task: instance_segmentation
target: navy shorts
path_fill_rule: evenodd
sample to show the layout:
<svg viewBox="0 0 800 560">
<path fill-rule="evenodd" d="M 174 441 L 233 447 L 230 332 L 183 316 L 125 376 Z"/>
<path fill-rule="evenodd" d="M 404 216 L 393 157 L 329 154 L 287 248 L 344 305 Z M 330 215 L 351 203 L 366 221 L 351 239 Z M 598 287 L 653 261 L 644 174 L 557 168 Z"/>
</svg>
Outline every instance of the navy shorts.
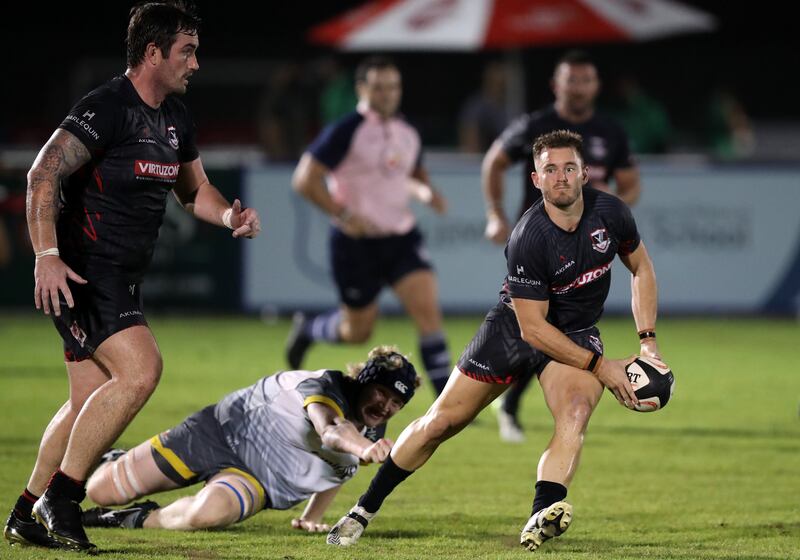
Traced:
<svg viewBox="0 0 800 560">
<path fill-rule="evenodd" d="M 532 374 L 539 375 L 553 358 L 536 349 L 522 339 L 515 312 L 501 301 L 490 310 L 475 336 L 466 347 L 458 362 L 458 368 L 463 374 L 482 382 L 501 384 L 510 384 L 519 379 Z M 603 346 L 598 329 L 594 326 L 582 330 L 566 334 L 573 342 L 582 347 L 603 354 Z"/>
<path fill-rule="evenodd" d="M 113 334 L 136 325 L 147 325 L 143 310 L 143 303 L 140 283 L 134 282 L 117 273 L 96 273 L 81 270 L 80 275 L 89 282 L 83 285 L 67 280 L 75 305 L 70 310 L 63 295 L 59 293 L 61 316 L 50 315 L 63 341 L 64 351 L 66 361 L 82 361 L 92 356 L 99 345 Z"/>
<path fill-rule="evenodd" d="M 375 300 L 384 286 L 390 286 L 408 274 L 417 270 L 427 270 L 432 268 L 424 246 L 423 237 L 415 227 L 408 234 L 375 238 L 351 238 L 337 228 L 332 227 L 329 241 L 330 257 L 334 279 L 338 289 L 341 302 L 352 308 L 364 308 Z"/>
</svg>

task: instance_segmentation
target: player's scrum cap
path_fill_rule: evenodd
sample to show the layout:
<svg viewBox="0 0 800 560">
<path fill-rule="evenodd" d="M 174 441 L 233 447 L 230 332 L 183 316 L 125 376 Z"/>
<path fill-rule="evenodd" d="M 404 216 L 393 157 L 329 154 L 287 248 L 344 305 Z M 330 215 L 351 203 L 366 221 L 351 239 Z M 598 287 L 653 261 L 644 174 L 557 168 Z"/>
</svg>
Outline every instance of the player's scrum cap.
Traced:
<svg viewBox="0 0 800 560">
<path fill-rule="evenodd" d="M 367 361 L 364 367 L 358 375 L 356 379 L 359 384 L 364 385 L 371 383 L 378 383 L 398 393 L 405 404 L 414 396 L 417 374 L 414 366 L 400 354 L 394 352 L 388 355 L 378 356 Z"/>
</svg>

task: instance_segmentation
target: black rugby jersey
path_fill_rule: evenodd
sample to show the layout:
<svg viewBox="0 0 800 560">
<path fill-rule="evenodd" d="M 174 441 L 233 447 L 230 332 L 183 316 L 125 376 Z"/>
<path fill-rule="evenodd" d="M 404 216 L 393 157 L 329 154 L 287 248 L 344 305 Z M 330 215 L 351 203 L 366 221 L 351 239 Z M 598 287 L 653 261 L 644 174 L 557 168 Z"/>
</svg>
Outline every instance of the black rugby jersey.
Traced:
<svg viewBox="0 0 800 560">
<path fill-rule="evenodd" d="M 181 163 L 198 159 L 194 124 L 184 104 L 173 96 L 168 96 L 156 110 L 142 101 L 129 79 L 123 75 L 113 79 L 89 93 L 74 106 L 60 126 L 74 135 L 86 146 L 92 157 L 91 161 L 68 178 L 61 187 L 62 207 L 57 224 L 59 247 L 63 259 L 80 270 L 89 265 L 98 265 L 116 269 L 132 281 L 140 279 L 150 262 L 166 206 L 166 198 L 176 181 Z"/>
<path fill-rule="evenodd" d="M 532 154 L 533 143 L 540 135 L 556 130 L 566 129 L 579 134 L 583 137 L 583 151 L 584 163 L 589 166 L 590 186 L 592 181 L 609 182 L 616 170 L 629 168 L 634 165 L 627 136 L 622 127 L 611 119 L 595 112 L 591 118 L 583 123 L 575 124 L 561 118 L 552 105 L 538 111 L 524 115 L 514 120 L 504 131 L 500 137 L 503 149 L 514 164 L 524 159 L 523 187 L 524 197 L 519 213 L 520 217 L 532 204 L 541 199 L 541 192 L 533 185 L 530 177 L 534 169 Z"/>
<path fill-rule="evenodd" d="M 584 211 L 576 231 L 566 232 L 551 221 L 541 200 L 526 212 L 515 227 L 506 247 L 507 274 L 500 298 L 508 304 L 511 297 L 544 301 L 549 300 L 548 322 L 563 332 L 573 332 L 593 326 L 600 319 L 610 286 L 612 263 L 616 254 L 629 255 L 639 246 L 640 238 L 633 217 L 627 205 L 615 196 L 593 189 L 583 189 Z"/>
</svg>

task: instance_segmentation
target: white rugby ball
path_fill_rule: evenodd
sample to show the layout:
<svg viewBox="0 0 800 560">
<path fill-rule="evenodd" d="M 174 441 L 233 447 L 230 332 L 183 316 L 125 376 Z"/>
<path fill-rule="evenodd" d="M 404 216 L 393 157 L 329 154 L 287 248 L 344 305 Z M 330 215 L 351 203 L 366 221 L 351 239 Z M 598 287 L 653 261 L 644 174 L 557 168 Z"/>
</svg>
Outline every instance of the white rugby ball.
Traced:
<svg viewBox="0 0 800 560">
<path fill-rule="evenodd" d="M 665 407 L 671 398 L 674 390 L 674 376 L 671 370 L 660 366 L 653 361 L 643 357 L 638 357 L 626 367 L 626 374 L 640 403 L 633 408 L 640 412 L 653 412 Z"/>
</svg>

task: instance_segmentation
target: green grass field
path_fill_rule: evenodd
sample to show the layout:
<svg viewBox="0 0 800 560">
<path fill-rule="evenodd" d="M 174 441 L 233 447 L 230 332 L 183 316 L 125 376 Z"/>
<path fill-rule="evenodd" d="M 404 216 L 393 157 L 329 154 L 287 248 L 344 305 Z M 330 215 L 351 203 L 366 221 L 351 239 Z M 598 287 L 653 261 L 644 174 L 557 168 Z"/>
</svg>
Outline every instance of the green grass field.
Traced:
<svg viewBox="0 0 800 560">
<path fill-rule="evenodd" d="M 581 465 L 568 497 L 575 507 L 575 522 L 562 538 L 546 543 L 535 555 L 574 559 L 800 559 L 800 368 L 798 323 L 761 320 L 661 320 L 658 324 L 661 350 L 677 376 L 675 398 L 665 410 L 645 415 L 625 410 L 607 392 L 590 425 Z M 529 554 L 517 546 L 518 533 L 529 512 L 538 457 L 550 437 L 551 421 L 537 387 L 532 387 L 525 400 L 522 419 L 529 438 L 522 446 L 499 442 L 493 410 L 487 409 L 472 426 L 444 445 L 428 464 L 399 488 L 390 498 L 357 547 L 337 550 L 324 544 L 324 536 L 293 531 L 288 521 L 302 510 L 266 511 L 228 530 L 178 534 L 161 531 L 92 530 L 90 536 L 107 558 L 213 559 L 244 558 L 310 559 L 524 558 Z M 283 367 L 282 348 L 289 325 L 285 320 L 269 326 L 254 319 L 220 318 L 157 318 L 150 321 L 164 355 L 165 369 L 159 389 L 118 442 L 123 447 L 133 446 L 236 388 Z M 58 337 L 47 318 L 29 315 L 0 315 L 0 418 L 0 510 L 5 516 L 27 481 L 43 428 L 68 394 Z M 635 328 L 630 320 L 608 319 L 601 326 L 608 356 L 621 357 L 637 351 Z M 371 343 L 396 343 L 406 352 L 416 356 L 416 337 L 410 323 L 402 318 L 381 321 Z M 314 347 L 307 361 L 308 368 L 335 367 L 363 358 L 370 345 L 355 347 Z M 365 467 L 343 488 L 325 519 L 332 524 L 352 505 L 367 485 L 376 467 Z M 455 359 L 480 323 L 480 317 L 448 319 L 447 332 Z M 432 402 L 431 392 L 426 388 L 391 423 L 388 436 L 393 437 Z M 0 558 L 64 558 L 73 554 L 10 548 L 1 543 Z M 176 491 L 156 498 L 163 504 L 182 494 Z"/>
</svg>

